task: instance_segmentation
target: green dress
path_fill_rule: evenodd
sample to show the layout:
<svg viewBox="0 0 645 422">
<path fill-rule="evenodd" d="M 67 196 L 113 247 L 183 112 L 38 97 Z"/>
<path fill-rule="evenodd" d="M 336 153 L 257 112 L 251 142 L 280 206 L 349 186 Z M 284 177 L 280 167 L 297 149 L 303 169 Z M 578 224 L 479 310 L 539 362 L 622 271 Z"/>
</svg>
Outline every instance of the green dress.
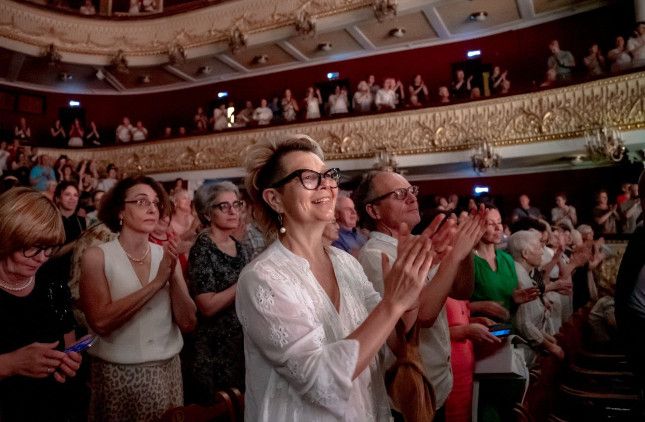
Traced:
<svg viewBox="0 0 645 422">
<path fill-rule="evenodd" d="M 474 257 L 475 280 L 475 286 L 471 301 L 494 301 L 499 303 L 510 311 L 512 304 L 512 296 L 513 292 L 518 286 L 518 281 L 513 258 L 507 253 L 497 249 L 496 254 L 497 271 L 493 271 L 486 260 L 477 256 Z"/>
</svg>

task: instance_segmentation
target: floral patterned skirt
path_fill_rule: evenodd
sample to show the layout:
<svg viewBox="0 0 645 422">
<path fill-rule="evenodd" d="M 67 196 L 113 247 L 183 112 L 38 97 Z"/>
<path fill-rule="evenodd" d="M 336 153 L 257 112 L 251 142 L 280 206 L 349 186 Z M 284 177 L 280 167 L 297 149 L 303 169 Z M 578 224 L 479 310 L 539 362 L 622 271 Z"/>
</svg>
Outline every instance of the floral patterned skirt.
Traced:
<svg viewBox="0 0 645 422">
<path fill-rule="evenodd" d="M 91 386 L 92 392 L 88 420 L 98 422 L 135 421 L 140 422 L 158 420 L 167 409 L 183 405 L 183 389 L 180 360 L 178 355 L 167 360 L 137 364 L 120 364 L 112 363 L 93 357 L 91 364 Z"/>
</svg>

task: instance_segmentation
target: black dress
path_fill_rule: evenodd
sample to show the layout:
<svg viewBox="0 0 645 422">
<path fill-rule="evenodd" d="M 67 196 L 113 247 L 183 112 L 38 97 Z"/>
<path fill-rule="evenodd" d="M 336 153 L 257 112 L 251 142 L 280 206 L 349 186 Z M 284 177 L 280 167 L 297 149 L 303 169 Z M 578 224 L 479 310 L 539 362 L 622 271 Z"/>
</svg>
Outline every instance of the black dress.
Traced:
<svg viewBox="0 0 645 422">
<path fill-rule="evenodd" d="M 67 284 L 63 281 L 53 282 L 50 277 L 43 277 L 40 270 L 37 275 L 34 290 L 27 297 L 17 297 L 0 289 L 0 354 L 9 353 L 35 342 L 48 343 L 59 341 L 58 350 L 64 350 L 64 335 L 74 329 L 75 323 L 71 308 L 71 298 Z M 68 379 L 65 384 L 60 384 L 51 376 L 40 379 L 21 376 L 15 376 L 0 380 L 0 422 L 21 421 L 53 421 L 74 420 L 73 414 L 76 407 L 74 403 L 78 398 L 74 393 L 76 387 L 73 379 Z"/>
<path fill-rule="evenodd" d="M 234 304 L 227 308 L 210 317 L 198 314 L 198 324 L 191 340 L 187 342 L 190 349 L 187 356 L 188 371 L 194 385 L 190 389 L 198 402 L 207 403 L 213 400 L 213 394 L 221 388 L 236 387 L 243 390 L 245 374 L 242 327 L 237 317 Z M 189 273 L 191 296 L 196 296 L 203 293 L 220 292 L 235 284 L 241 271 L 250 260 L 251 255 L 247 247 L 235 240 L 237 255 L 233 257 L 221 251 L 211 239 L 207 232 L 203 232 L 197 238 L 189 253 Z"/>
</svg>

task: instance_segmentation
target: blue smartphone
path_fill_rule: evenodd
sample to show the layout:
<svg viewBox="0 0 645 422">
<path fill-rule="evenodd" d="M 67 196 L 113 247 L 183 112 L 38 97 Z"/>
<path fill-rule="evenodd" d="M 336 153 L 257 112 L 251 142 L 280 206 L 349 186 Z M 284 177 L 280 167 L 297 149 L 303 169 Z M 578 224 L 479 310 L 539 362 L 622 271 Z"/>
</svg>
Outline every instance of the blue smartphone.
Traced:
<svg viewBox="0 0 645 422">
<path fill-rule="evenodd" d="M 505 324 L 496 324 L 489 327 L 489 332 L 493 335 L 497 337 L 502 337 L 509 336 L 511 333 L 511 328 L 509 325 Z"/>
<path fill-rule="evenodd" d="M 98 340 L 98 336 L 92 335 L 87 335 L 82 337 L 79 341 L 64 350 L 64 353 L 75 352 L 80 353 L 86 350 L 94 345 Z"/>
</svg>

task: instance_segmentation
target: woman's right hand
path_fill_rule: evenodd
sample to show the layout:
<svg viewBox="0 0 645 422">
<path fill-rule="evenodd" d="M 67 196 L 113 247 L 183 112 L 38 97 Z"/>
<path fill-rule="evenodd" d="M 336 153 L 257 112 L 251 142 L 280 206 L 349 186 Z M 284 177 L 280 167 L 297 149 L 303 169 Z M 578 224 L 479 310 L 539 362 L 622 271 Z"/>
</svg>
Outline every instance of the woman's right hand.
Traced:
<svg viewBox="0 0 645 422">
<path fill-rule="evenodd" d="M 173 273 L 177 262 L 177 241 L 174 233 L 170 232 L 168 234 L 168 239 L 167 243 L 163 246 L 163 257 L 160 264 L 157 275 L 164 284 L 167 280 L 168 281 Z"/>
<path fill-rule="evenodd" d="M 389 301 L 401 309 L 401 313 L 414 307 L 417 303 L 421 289 L 425 286 L 427 278 L 433 259 L 432 241 L 425 235 L 411 236 L 409 227 L 405 223 L 401 223 L 399 233 L 397 252 L 397 258 L 389 271 L 386 271 L 389 263 L 387 258 L 383 253 L 384 288 L 383 301 Z"/>
<path fill-rule="evenodd" d="M 44 378 L 54 373 L 66 356 L 64 352 L 59 351 L 55 349 L 58 345 L 58 341 L 51 343 L 40 343 L 36 342 L 16 350 L 10 353 L 12 364 L 12 373 L 16 375 L 34 378 Z"/>
<path fill-rule="evenodd" d="M 523 289 L 517 289 L 513 291 L 512 298 L 516 305 L 520 305 L 529 302 L 538 298 L 540 293 L 539 289 L 535 287 L 530 287 Z"/>
</svg>

